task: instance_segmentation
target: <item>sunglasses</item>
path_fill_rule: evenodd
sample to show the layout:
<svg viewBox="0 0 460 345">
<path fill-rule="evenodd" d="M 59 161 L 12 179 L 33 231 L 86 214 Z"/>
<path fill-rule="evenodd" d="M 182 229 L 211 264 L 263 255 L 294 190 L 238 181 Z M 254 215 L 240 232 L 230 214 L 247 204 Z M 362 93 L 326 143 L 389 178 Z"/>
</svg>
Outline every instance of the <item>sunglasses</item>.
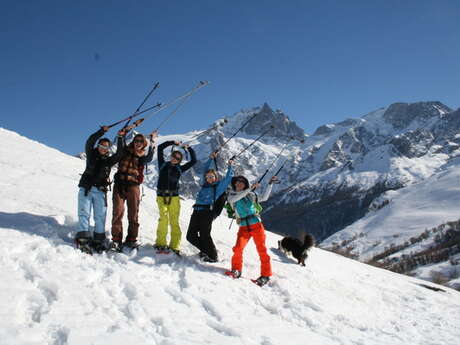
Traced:
<svg viewBox="0 0 460 345">
<path fill-rule="evenodd" d="M 108 150 L 109 148 L 109 146 L 108 145 L 98 144 L 98 148 Z"/>
<path fill-rule="evenodd" d="M 144 143 L 144 140 L 139 139 L 137 139 L 133 141 L 135 142 L 133 143 Z"/>
<path fill-rule="evenodd" d="M 177 156 L 173 156 L 170 158 L 176 159 L 174 160 L 181 161 L 182 159 L 182 157 Z"/>
<path fill-rule="evenodd" d="M 205 175 L 206 180 L 207 179 L 212 178 L 216 178 L 216 176 L 212 174 L 208 174 L 210 175 Z"/>
</svg>

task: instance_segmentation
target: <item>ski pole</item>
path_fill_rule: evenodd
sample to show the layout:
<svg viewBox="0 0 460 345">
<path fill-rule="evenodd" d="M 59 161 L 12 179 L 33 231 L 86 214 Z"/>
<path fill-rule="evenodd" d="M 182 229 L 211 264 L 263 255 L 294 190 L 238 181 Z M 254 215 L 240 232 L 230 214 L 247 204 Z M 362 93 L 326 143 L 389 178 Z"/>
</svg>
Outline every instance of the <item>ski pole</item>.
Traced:
<svg viewBox="0 0 460 345">
<path fill-rule="evenodd" d="M 286 164 L 290 159 L 290 158 L 286 159 L 285 161 L 275 173 L 273 176 L 278 176 L 278 175 L 285 166 Z M 278 183 L 280 182 L 276 182 L 274 183 Z"/>
<path fill-rule="evenodd" d="M 259 112 L 254 114 L 236 131 L 231 137 L 230 137 L 216 150 L 214 152 L 218 153 L 228 142 L 240 132 L 243 128 L 259 114 L 261 113 Z"/>
<path fill-rule="evenodd" d="M 142 102 L 133 114 L 135 114 L 139 112 L 141 108 L 152 94 L 159 86 L 160 85 L 159 82 L 156 82 L 154 85 L 154 86 L 144 99 Z M 132 118 L 131 118 L 127 120 L 127 121 L 123 127 L 129 126 L 128 125 Z"/>
<path fill-rule="evenodd" d="M 286 143 L 282 149 L 275 158 L 271 164 L 266 170 L 262 176 L 259 179 L 257 183 L 261 183 L 262 181 L 269 171 L 274 165 L 277 161 L 281 155 L 287 147 L 288 145 L 294 138 L 292 135 L 287 143 L 286 141 Z"/>
<path fill-rule="evenodd" d="M 176 98 L 170 102 L 164 105 L 161 105 L 160 103 L 153 107 L 148 108 L 142 111 L 137 113 L 136 116 L 152 109 L 158 105 L 159 109 L 152 113 L 136 121 L 137 122 L 135 126 L 134 127 L 128 126 L 129 127 L 130 127 L 128 131 L 140 125 L 144 120 L 153 115 L 157 113 L 180 100 L 185 99 L 173 113 L 165 120 L 167 120 L 172 117 L 171 115 L 175 115 L 174 114 L 185 101 L 190 96 L 199 89 L 208 84 L 208 82 L 202 81 L 200 81 L 199 85 L 195 87 L 191 90 L 185 94 Z M 162 126 L 159 126 L 154 130 L 158 131 L 158 129 Z M 165 121 L 163 121 L 161 125 L 165 123 Z"/>
<path fill-rule="evenodd" d="M 191 90 L 185 94 L 178 97 L 174 99 L 168 103 L 164 105 L 160 103 L 157 103 L 156 105 L 149 107 L 130 116 L 113 124 L 107 127 L 109 127 L 109 128 L 127 120 L 134 117 L 138 116 L 156 108 L 160 108 L 159 109 L 145 117 L 146 118 L 155 114 L 163 110 L 173 104 L 177 102 L 185 97 L 189 96 L 190 93 L 194 93 L 195 92 L 199 89 L 209 84 L 209 82 L 205 81 L 201 81 L 199 85 L 195 87 Z"/>
<path fill-rule="evenodd" d="M 208 85 L 210 83 L 207 81 L 200 81 L 198 85 L 193 88 L 189 91 L 182 95 L 177 97 L 166 104 L 160 106 L 160 108 L 154 112 L 145 117 L 146 118 L 155 114 L 172 105 L 173 104 L 177 103 L 177 102 L 189 97 L 194 93 L 203 87 Z M 140 113 L 147 111 L 147 109 L 143 111 Z"/>
<path fill-rule="evenodd" d="M 185 103 L 191 96 L 193 94 L 191 93 L 185 97 L 184 98 L 174 110 L 156 127 L 157 132 L 167 121 L 168 121 L 172 118 Z"/>
<path fill-rule="evenodd" d="M 272 124 L 269 129 L 264 132 L 260 135 L 247 146 L 237 154 L 231 157 L 230 160 L 233 160 L 237 158 L 248 149 L 252 146 L 264 136 L 271 130 L 275 127 Z"/>
<path fill-rule="evenodd" d="M 189 141 L 197 139 L 201 137 L 206 134 L 207 134 L 213 130 L 214 130 L 220 127 L 221 126 L 223 127 L 228 121 L 229 120 L 225 119 L 223 121 L 216 124 L 212 127 L 208 128 L 208 129 L 201 132 L 196 135 L 192 136 L 192 137 Z"/>
<path fill-rule="evenodd" d="M 144 105 L 147 100 L 151 95 L 159 86 L 159 82 L 157 82 L 152 89 L 144 99 L 140 106 L 137 109 L 133 114 L 108 126 L 110 128 L 119 124 L 125 121 L 129 121 L 125 124 L 125 128 L 133 118 L 141 114 L 146 111 L 150 110 L 161 105 L 161 103 L 158 103 L 154 106 L 149 108 L 142 112 L 140 112 L 140 108 Z"/>
<path fill-rule="evenodd" d="M 192 89 L 186 93 L 178 97 L 177 97 L 168 103 L 164 105 L 159 104 L 159 109 L 152 113 L 144 117 L 142 120 L 144 120 L 153 115 L 156 114 L 161 111 L 173 104 L 177 102 L 182 100 L 182 101 L 176 109 L 156 128 L 157 132 L 162 125 L 174 115 L 190 96 L 201 88 L 209 84 L 209 82 L 205 81 L 200 81 L 199 84 Z M 140 114 L 152 109 L 154 109 L 152 107 L 144 110 L 136 114 Z"/>
</svg>

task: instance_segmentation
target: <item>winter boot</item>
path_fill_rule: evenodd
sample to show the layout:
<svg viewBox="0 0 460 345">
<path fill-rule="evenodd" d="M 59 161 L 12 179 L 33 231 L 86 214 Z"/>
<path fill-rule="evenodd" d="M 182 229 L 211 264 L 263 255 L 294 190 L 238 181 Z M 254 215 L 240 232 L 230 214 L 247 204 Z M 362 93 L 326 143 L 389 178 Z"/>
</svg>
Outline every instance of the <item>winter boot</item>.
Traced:
<svg viewBox="0 0 460 345">
<path fill-rule="evenodd" d="M 255 280 L 253 280 L 254 283 L 260 286 L 263 286 L 269 282 L 270 278 L 267 276 L 261 276 Z"/>
<path fill-rule="evenodd" d="M 237 270 L 233 270 L 225 272 L 225 274 L 235 279 L 237 279 L 241 277 L 241 271 Z"/>
<path fill-rule="evenodd" d="M 108 249 L 106 243 L 106 237 L 105 233 L 96 233 L 95 231 L 94 236 L 92 242 L 92 247 L 95 252 L 100 253 L 107 250 Z"/>
<path fill-rule="evenodd" d="M 180 251 L 181 250 L 176 250 L 169 248 L 169 250 L 179 257 L 183 256 L 182 255 Z"/>
<path fill-rule="evenodd" d="M 169 254 L 169 252 L 170 252 L 168 247 L 166 246 L 160 246 L 155 244 L 154 246 L 154 250 L 155 249 L 157 253 L 162 254 Z"/>
<path fill-rule="evenodd" d="M 201 257 L 201 260 L 204 262 L 213 263 L 218 262 L 218 259 L 216 258 L 212 258 L 208 256 L 209 255 L 203 253 Z"/>
<path fill-rule="evenodd" d="M 127 248 L 132 251 L 133 250 L 138 248 L 139 247 L 139 243 L 135 240 L 133 241 L 126 241 L 123 243 L 123 247 L 126 248 Z"/>
<path fill-rule="evenodd" d="M 122 245 L 121 241 L 112 241 L 109 248 L 110 251 L 121 252 L 122 250 Z"/>
<path fill-rule="evenodd" d="M 75 236 L 75 241 L 77 248 L 81 250 L 83 252 L 88 254 L 92 254 L 91 242 L 92 240 L 91 232 L 87 231 L 79 231 Z"/>
</svg>

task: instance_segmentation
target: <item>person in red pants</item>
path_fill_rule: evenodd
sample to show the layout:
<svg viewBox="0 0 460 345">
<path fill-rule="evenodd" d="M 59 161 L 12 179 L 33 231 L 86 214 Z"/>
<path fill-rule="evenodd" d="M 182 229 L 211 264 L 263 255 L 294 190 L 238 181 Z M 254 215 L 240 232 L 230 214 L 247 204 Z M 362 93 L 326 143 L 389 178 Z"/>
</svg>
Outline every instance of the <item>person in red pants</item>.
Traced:
<svg viewBox="0 0 460 345">
<path fill-rule="evenodd" d="M 276 180 L 276 176 L 272 177 L 263 195 L 258 199 L 254 190 L 260 186 L 256 183 L 250 187 L 247 179 L 243 176 L 236 176 L 231 179 L 232 190 L 228 196 L 228 201 L 235 213 L 235 216 L 240 227 L 237 236 L 236 244 L 233 248 L 232 265 L 232 270 L 226 273 L 234 278 L 240 278 L 243 265 L 243 251 L 249 240 L 253 237 L 261 262 L 261 275 L 254 282 L 260 286 L 265 285 L 269 280 L 272 273 L 270 260 L 265 243 L 265 230 L 257 210 L 256 204 L 267 200 L 270 194 L 272 187 L 272 183 Z"/>
</svg>

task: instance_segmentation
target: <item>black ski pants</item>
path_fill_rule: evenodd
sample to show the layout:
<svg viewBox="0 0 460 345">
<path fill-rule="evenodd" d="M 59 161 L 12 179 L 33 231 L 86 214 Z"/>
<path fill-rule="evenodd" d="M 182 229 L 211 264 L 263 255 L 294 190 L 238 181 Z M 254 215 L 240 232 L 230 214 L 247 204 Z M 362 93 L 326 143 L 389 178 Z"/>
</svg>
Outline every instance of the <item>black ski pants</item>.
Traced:
<svg viewBox="0 0 460 345">
<path fill-rule="evenodd" d="M 186 239 L 194 246 L 199 249 L 202 253 L 207 254 L 209 258 L 217 260 L 217 251 L 215 246 L 211 237 L 212 221 L 213 221 L 212 212 L 209 210 L 194 210 L 192 214 L 187 232 Z"/>
</svg>

